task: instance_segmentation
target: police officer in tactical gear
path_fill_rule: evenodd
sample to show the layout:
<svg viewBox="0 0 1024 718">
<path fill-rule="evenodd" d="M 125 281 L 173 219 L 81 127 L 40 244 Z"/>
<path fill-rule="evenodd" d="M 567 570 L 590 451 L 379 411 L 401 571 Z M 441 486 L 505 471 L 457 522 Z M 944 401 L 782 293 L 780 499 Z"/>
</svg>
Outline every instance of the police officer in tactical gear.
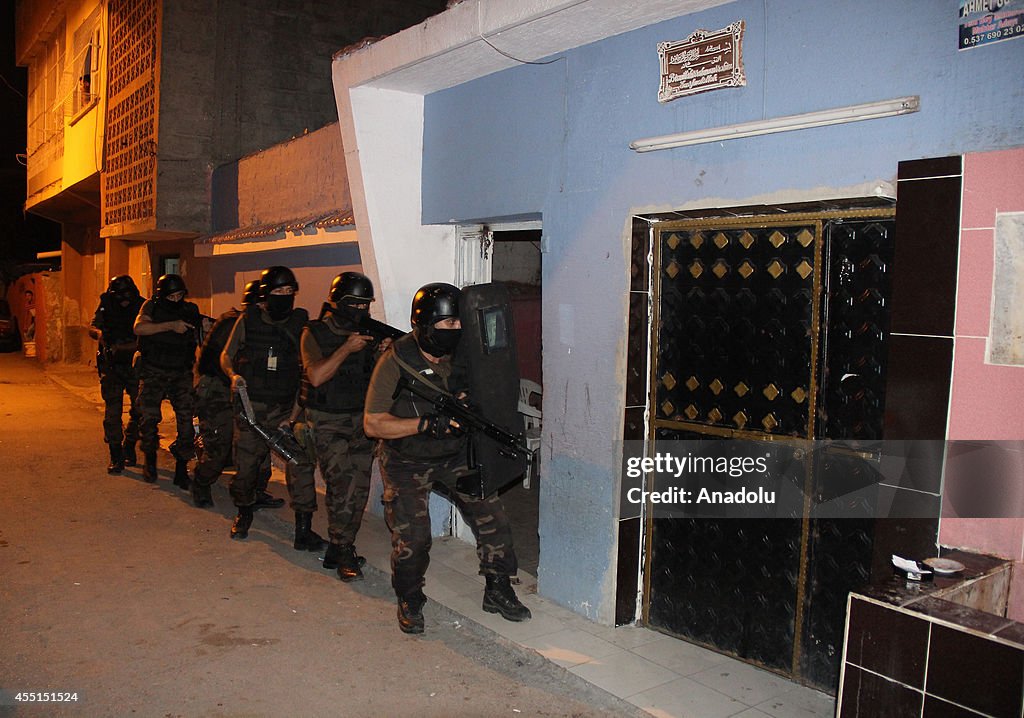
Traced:
<svg viewBox="0 0 1024 718">
<path fill-rule="evenodd" d="M 201 508 L 213 505 L 211 488 L 223 471 L 232 461 L 234 418 L 231 401 L 230 382 L 220 366 L 220 356 L 241 310 L 232 308 L 220 316 L 207 336 L 200 351 L 197 367 L 196 390 L 196 414 L 199 420 L 199 435 L 196 441 L 197 461 L 191 486 L 193 502 Z M 285 502 L 266 491 L 271 474 L 269 455 L 260 472 L 259 487 L 255 508 L 280 508 Z M 253 280 L 245 284 L 241 304 L 243 310 L 259 302 L 259 280 Z"/>
<path fill-rule="evenodd" d="M 461 330 L 458 307 L 461 291 L 450 284 L 436 283 L 423 286 L 415 295 L 412 304 L 413 333 L 395 341 L 375 367 L 366 399 L 364 424 L 367 435 L 382 439 L 381 465 L 387 521 L 392 533 L 392 584 L 398 600 L 398 625 L 404 633 L 421 633 L 425 629 L 422 609 L 426 599 L 422 591 L 431 545 L 429 495 L 432 489 L 450 498 L 458 507 L 475 533 L 481 574 L 487 579 L 482 608 L 512 621 L 527 621 L 532 614 L 517 598 L 509 580 L 518 570 L 508 518 L 496 493 L 482 500 L 478 494 L 459 491 L 459 485 L 473 484 L 474 470 L 467 465 L 467 438 L 451 418 L 434 413 L 433 405 L 406 391 L 395 393 L 401 377 L 428 392 L 445 392 L 464 399 L 466 382 L 451 356 L 459 341 Z"/>
<path fill-rule="evenodd" d="M 246 388 L 257 423 L 269 430 L 279 426 L 289 425 L 298 415 L 298 396 L 302 372 L 300 349 L 301 333 L 308 320 L 307 310 L 293 306 L 299 285 L 292 271 L 285 266 L 272 266 L 261 274 L 259 302 L 246 308 L 236 321 L 220 359 L 222 369 L 229 378 L 234 394 L 242 387 Z M 241 540 L 247 538 L 259 496 L 261 467 L 269 466 L 269 448 L 252 428 L 238 418 L 236 422 L 236 459 L 237 471 L 230 484 L 230 494 L 239 511 L 231 529 L 231 538 Z M 312 515 L 316 508 L 316 497 L 312 463 L 300 452 L 297 465 L 287 464 L 286 477 L 292 507 L 295 512 L 295 535 L 294 546 L 296 550 L 323 551 L 327 543 L 311 529 Z"/>
<path fill-rule="evenodd" d="M 112 277 L 106 291 L 102 294 L 89 330 L 90 336 L 98 341 L 97 364 L 100 380 L 101 394 L 105 404 L 103 425 L 104 441 L 109 445 L 110 463 L 106 470 L 111 474 L 120 474 L 126 466 L 136 466 L 135 446 L 139 436 L 140 411 L 137 404 L 139 380 L 132 363 L 139 344 L 132 328 L 143 302 L 138 289 L 129 274 Z M 129 419 L 126 426 L 122 425 L 123 403 L 125 393 L 130 399 Z"/>
<path fill-rule="evenodd" d="M 139 403 L 142 414 L 140 429 L 143 454 L 143 479 L 151 483 L 157 481 L 157 463 L 156 454 L 159 444 L 158 427 L 161 417 L 161 403 L 166 398 L 170 400 L 175 414 L 177 434 L 170 450 L 176 461 L 173 484 L 184 489 L 189 489 L 188 461 L 194 456 L 194 432 L 192 420 L 194 407 L 193 368 L 202 318 L 196 304 L 184 300 L 188 290 L 182 277 L 176 274 L 165 274 L 158 279 L 153 298 L 144 303 L 134 324 L 135 334 L 139 337 L 140 357 L 137 365 L 140 380 Z"/>
<path fill-rule="evenodd" d="M 330 542 L 323 560 L 324 569 L 336 569 L 340 580 L 347 582 L 362 579 L 361 563 L 366 561 L 356 555 L 354 543 L 368 499 L 373 448 L 363 429 L 363 411 L 366 392 L 378 353 L 376 349 L 386 349 L 391 340 L 377 344 L 371 336 L 360 333 L 359 320 L 369 314 L 369 303 L 374 301 L 373 284 L 365 275 L 355 272 L 344 272 L 334 279 L 321 318 L 308 324 L 302 335 L 301 347 L 304 372 L 300 401 L 305 411 L 304 429 L 307 441 L 311 441 L 326 487 L 326 498 Z"/>
</svg>

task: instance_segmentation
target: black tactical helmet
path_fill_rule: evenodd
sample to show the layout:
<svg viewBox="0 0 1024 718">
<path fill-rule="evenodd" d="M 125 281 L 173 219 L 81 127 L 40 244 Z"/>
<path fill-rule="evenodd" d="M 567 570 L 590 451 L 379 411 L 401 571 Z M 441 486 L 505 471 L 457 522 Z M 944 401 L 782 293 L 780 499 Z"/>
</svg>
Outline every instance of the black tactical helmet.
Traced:
<svg viewBox="0 0 1024 718">
<path fill-rule="evenodd" d="M 339 274 L 332 282 L 328 299 L 331 303 L 362 304 L 374 301 L 374 290 L 371 280 L 363 274 L 349 271 Z"/>
<path fill-rule="evenodd" d="M 423 286 L 416 293 L 412 301 L 411 322 L 412 326 L 430 328 L 438 321 L 459 316 L 458 308 L 461 291 L 455 286 L 445 283 L 432 283 Z"/>
<path fill-rule="evenodd" d="M 188 292 L 185 283 L 181 276 L 176 274 L 167 274 L 160 277 L 157 281 L 154 293 L 154 298 L 165 298 L 177 292 Z"/>
<path fill-rule="evenodd" d="M 294 274 L 288 267 L 282 266 L 273 266 L 264 270 L 259 281 L 259 295 L 260 299 L 265 299 L 273 290 L 281 287 L 292 286 L 297 293 L 299 286 Z"/>
<path fill-rule="evenodd" d="M 260 299 L 259 291 L 260 291 L 260 280 L 253 280 L 245 284 L 243 291 L 243 296 L 241 302 L 242 306 L 248 306 L 257 303 Z"/>
<path fill-rule="evenodd" d="M 130 275 L 118 275 L 111 279 L 107 289 L 107 292 L 113 295 L 129 296 L 138 297 L 140 294 L 138 289 Z"/>
</svg>

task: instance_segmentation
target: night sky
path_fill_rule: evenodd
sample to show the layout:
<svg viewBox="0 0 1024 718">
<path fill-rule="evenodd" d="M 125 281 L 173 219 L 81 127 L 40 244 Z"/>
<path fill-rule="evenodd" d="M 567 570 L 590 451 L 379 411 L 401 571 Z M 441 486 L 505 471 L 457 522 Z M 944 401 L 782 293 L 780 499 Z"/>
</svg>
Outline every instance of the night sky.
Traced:
<svg viewBox="0 0 1024 718">
<path fill-rule="evenodd" d="M 14 0 L 0 0 L 0 275 L 8 276 L 17 271 L 16 265 L 20 262 L 33 261 L 37 252 L 60 249 L 58 225 L 24 213 L 26 182 L 25 168 L 17 156 L 26 153 L 26 116 L 27 68 L 15 67 L 14 40 Z"/>
</svg>

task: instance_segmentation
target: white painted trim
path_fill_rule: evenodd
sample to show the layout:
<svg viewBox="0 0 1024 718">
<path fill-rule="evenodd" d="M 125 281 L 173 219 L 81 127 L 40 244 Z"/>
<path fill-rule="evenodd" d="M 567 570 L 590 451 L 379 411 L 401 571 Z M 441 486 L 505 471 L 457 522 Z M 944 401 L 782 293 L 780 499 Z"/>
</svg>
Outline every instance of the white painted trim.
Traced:
<svg viewBox="0 0 1024 718">
<path fill-rule="evenodd" d="M 365 87 L 338 92 L 339 117 L 363 268 L 374 283 L 382 299 L 374 309 L 384 311 L 382 319 L 399 328 L 409 328 L 409 303 L 417 288 L 429 282 L 454 280 L 457 227 L 424 225 L 421 221 L 423 126 L 423 97 L 415 94 Z"/>
<path fill-rule="evenodd" d="M 196 244 L 194 252 L 197 257 L 223 256 L 279 250 L 299 249 L 320 246 L 353 243 L 358 241 L 356 229 L 349 229 L 341 231 L 321 230 L 312 235 L 284 231 L 274 234 L 271 239 L 254 239 L 229 242 Z"/>
<path fill-rule="evenodd" d="M 517 65 L 519 61 L 532 62 L 577 47 L 666 20 L 694 13 L 728 3 L 732 0 L 646 0 L 630 3 L 619 0 L 466 0 L 418 25 L 346 54 L 337 56 L 334 62 L 336 90 L 367 86 L 424 94 L 459 85 Z M 343 68 L 345 82 L 337 84 L 338 68 Z"/>
<path fill-rule="evenodd" d="M 507 222 L 486 223 L 492 232 L 528 231 L 537 230 L 542 230 L 542 220 L 537 220 L 533 221 Z"/>
</svg>

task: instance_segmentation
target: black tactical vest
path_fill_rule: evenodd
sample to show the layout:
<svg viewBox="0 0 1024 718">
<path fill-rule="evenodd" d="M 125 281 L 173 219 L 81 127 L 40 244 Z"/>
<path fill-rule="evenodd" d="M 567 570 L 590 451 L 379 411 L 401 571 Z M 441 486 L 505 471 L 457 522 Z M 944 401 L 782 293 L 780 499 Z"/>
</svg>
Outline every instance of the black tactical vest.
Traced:
<svg viewBox="0 0 1024 718">
<path fill-rule="evenodd" d="M 301 330 L 308 320 L 306 309 L 296 308 L 284 322 L 270 323 L 264 320 L 262 311 L 259 307 L 249 306 L 244 313 L 245 335 L 243 344 L 239 347 L 234 363 L 235 370 L 245 379 L 249 396 L 251 400 L 274 405 L 289 404 L 294 401 L 300 385 L 301 373 L 301 359 L 299 349 Z"/>
<path fill-rule="evenodd" d="M 467 437 L 463 436 L 437 439 L 421 434 L 385 441 L 386 447 L 407 458 L 426 460 L 437 460 L 448 459 L 466 451 Z M 406 418 L 417 417 L 437 412 L 431 403 L 406 391 L 402 391 L 392 404 L 390 413 L 398 417 Z M 411 333 L 393 342 L 391 349 L 401 360 L 418 372 L 427 369 L 434 369 L 433 365 L 423 358 L 416 343 L 414 335 Z M 423 381 L 423 375 L 435 386 L 448 390 L 450 386 L 458 385 L 454 374 L 446 380 L 436 373 L 432 373 L 424 375 L 411 373 L 399 364 L 402 375 L 410 381 L 418 383 L 421 388 L 434 394 L 434 389 Z"/>
<path fill-rule="evenodd" d="M 173 331 L 166 331 L 139 337 L 139 344 L 144 362 L 149 366 L 169 370 L 190 370 L 195 360 L 195 353 L 197 345 L 197 331 L 200 321 L 200 314 L 196 304 L 182 300 L 176 303 L 154 300 L 150 300 L 151 314 L 148 315 L 155 324 L 177 320 L 184 320 L 195 329 L 179 334 Z"/>
<path fill-rule="evenodd" d="M 219 378 L 227 385 L 229 381 L 220 364 L 220 357 L 238 317 L 241 313 L 240 310 L 232 308 L 220 316 L 214 325 L 201 348 L 197 368 L 201 375 Z"/>
<path fill-rule="evenodd" d="M 137 297 L 131 301 L 127 307 L 122 307 L 116 297 L 105 291 L 100 298 L 100 328 L 102 332 L 101 348 L 106 349 L 105 359 L 113 363 L 124 364 L 130 363 L 135 349 L 127 345 L 137 343 L 133 328 L 134 322 L 143 303 L 142 297 Z"/>
<path fill-rule="evenodd" d="M 305 373 L 303 373 L 300 402 L 303 407 L 331 413 L 349 413 L 362 411 L 365 403 L 365 397 L 374 366 L 374 350 L 369 345 L 355 355 L 349 355 L 332 378 L 317 387 L 313 387 Z M 320 349 L 323 357 L 327 358 L 346 342 L 351 333 L 347 332 L 338 335 L 324 320 L 311 321 L 307 326 Z"/>
</svg>

